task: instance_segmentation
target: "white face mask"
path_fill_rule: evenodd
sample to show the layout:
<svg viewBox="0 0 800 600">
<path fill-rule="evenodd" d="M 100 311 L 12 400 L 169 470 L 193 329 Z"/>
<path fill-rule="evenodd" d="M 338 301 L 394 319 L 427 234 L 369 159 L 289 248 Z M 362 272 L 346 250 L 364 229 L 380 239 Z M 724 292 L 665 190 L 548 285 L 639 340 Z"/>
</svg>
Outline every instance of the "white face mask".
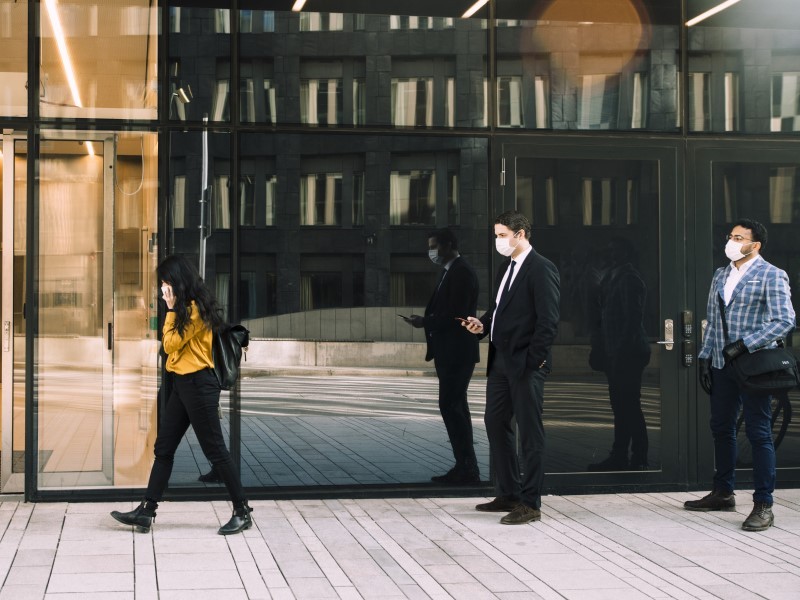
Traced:
<svg viewBox="0 0 800 600">
<path fill-rule="evenodd" d="M 511 256 L 516 248 L 516 246 L 511 246 L 509 240 L 513 238 L 504 238 L 496 237 L 495 240 L 495 245 L 497 252 L 506 257 Z"/>
<path fill-rule="evenodd" d="M 744 255 L 741 250 L 745 244 L 744 242 L 736 242 L 733 240 L 729 240 L 725 247 L 725 253 L 729 260 L 733 261 L 737 261 L 745 257 L 750 254 L 753 250 Z M 751 241 L 746 243 L 752 243 Z"/>
<path fill-rule="evenodd" d="M 430 259 L 433 263 L 437 265 L 441 265 L 444 263 L 444 259 L 438 254 L 438 249 L 429 249 L 428 255 Z"/>
</svg>

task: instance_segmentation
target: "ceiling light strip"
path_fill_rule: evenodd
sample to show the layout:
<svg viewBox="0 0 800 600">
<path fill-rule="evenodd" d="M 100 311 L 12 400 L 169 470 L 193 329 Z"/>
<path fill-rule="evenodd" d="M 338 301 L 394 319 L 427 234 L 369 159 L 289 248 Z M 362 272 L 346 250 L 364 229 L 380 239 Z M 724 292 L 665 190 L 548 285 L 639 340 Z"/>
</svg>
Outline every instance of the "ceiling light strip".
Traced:
<svg viewBox="0 0 800 600">
<path fill-rule="evenodd" d="M 704 20 L 740 2 L 740 0 L 727 0 L 691 19 L 686 22 L 686 27 L 691 27 Z"/>
<path fill-rule="evenodd" d="M 56 6 L 56 0 L 45 0 L 49 19 L 53 30 L 63 67 L 65 72 L 72 95 L 74 104 L 78 107 L 83 107 L 78 90 L 75 74 L 69 54 L 63 29 L 58 14 Z"/>
<path fill-rule="evenodd" d="M 306 0 L 296 0 L 293 5 L 291 10 L 294 12 L 300 12 L 303 8 L 306 2 Z"/>
<path fill-rule="evenodd" d="M 488 3 L 489 0 L 477 0 L 462 16 L 462 18 L 468 18 L 472 16 L 479 10 Z"/>
</svg>

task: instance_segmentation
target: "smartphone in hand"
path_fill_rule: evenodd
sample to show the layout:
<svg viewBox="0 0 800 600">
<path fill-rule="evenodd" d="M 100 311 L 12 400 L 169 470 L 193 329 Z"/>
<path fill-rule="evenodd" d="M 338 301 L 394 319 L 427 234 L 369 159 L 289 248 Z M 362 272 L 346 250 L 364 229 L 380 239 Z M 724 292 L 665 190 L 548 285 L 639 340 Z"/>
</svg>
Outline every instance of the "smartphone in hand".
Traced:
<svg viewBox="0 0 800 600">
<path fill-rule="evenodd" d="M 409 317 L 401 314 L 397 314 L 397 316 L 405 320 L 409 320 L 411 318 Z"/>
</svg>

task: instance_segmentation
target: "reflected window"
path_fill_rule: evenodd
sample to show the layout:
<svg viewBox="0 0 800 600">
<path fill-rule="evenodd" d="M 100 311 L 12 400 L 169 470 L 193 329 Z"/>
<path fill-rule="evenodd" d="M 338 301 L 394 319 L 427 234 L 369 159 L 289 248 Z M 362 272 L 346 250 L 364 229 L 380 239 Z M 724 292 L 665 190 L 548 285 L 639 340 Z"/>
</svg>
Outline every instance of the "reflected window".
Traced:
<svg viewBox="0 0 800 600">
<path fill-rule="evenodd" d="M 364 305 L 364 256 L 352 255 L 329 256 L 323 255 L 302 255 L 300 259 L 300 308 L 304 311 L 332 308 L 344 308 Z"/>
<path fill-rule="evenodd" d="M 448 225 L 456 225 L 460 224 L 460 210 L 458 194 L 458 174 L 454 171 L 448 171 L 447 176 L 447 195 L 448 217 Z"/>
<path fill-rule="evenodd" d="M 706 131 L 710 130 L 711 122 L 711 100 L 710 85 L 711 73 L 694 72 L 689 74 L 688 83 L 688 121 L 689 131 Z"/>
<path fill-rule="evenodd" d="M 739 75 L 735 72 L 726 72 L 724 76 L 724 131 L 739 131 L 739 117 L 740 113 L 739 104 Z"/>
<path fill-rule="evenodd" d="M 793 166 L 771 167 L 769 175 L 769 211 L 771 223 L 793 223 L 800 222 L 800 178 L 798 174 L 799 169 Z"/>
<path fill-rule="evenodd" d="M 299 27 L 301 32 L 322 31 L 343 31 L 343 13 L 300 13 Z"/>
<path fill-rule="evenodd" d="M 524 126 L 523 115 L 522 78 L 518 76 L 503 76 L 497 78 L 497 123 L 498 127 L 520 127 Z"/>
<path fill-rule="evenodd" d="M 275 12 L 262 10 L 248 10 L 242 9 L 239 13 L 239 30 L 241 34 L 257 33 L 274 32 L 275 28 Z"/>
<path fill-rule="evenodd" d="M 593 74 L 581 76 L 579 80 L 578 103 L 578 129 L 600 130 L 617 129 L 617 116 L 619 108 L 619 86 L 620 76 L 616 74 Z"/>
<path fill-rule="evenodd" d="M 450 18 L 423 16 L 395 15 L 391 15 L 389 21 L 391 30 L 424 30 L 448 28 L 454 27 L 454 18 Z"/>
<path fill-rule="evenodd" d="M 610 178 L 583 178 L 582 195 L 582 220 L 584 226 L 599 225 L 607 226 L 615 224 L 615 180 Z"/>
<path fill-rule="evenodd" d="M 276 91 L 273 80 L 273 67 L 271 62 L 266 62 L 256 59 L 250 61 L 242 61 L 240 65 L 240 122 L 245 123 L 260 123 L 273 124 L 277 122 L 277 114 Z"/>
<path fill-rule="evenodd" d="M 241 175 L 239 189 L 239 207 L 240 225 L 245 226 L 250 226 L 255 225 L 255 211 L 256 207 L 255 200 L 255 175 Z"/>
<path fill-rule="evenodd" d="M 392 123 L 396 126 L 433 126 L 433 78 L 425 77 L 417 78 L 393 78 L 391 83 Z"/>
<path fill-rule="evenodd" d="M 213 99 L 211 121 L 230 121 L 229 91 L 230 83 L 228 78 L 224 79 L 218 79 L 216 83 Z"/>
<path fill-rule="evenodd" d="M 213 177 L 212 192 L 212 204 L 214 208 L 213 213 L 212 222 L 215 229 L 230 229 L 230 210 L 229 177 L 225 175 Z"/>
<path fill-rule="evenodd" d="M 315 173 L 303 175 L 300 181 L 300 213 L 301 225 L 341 225 L 342 188 L 342 173 Z"/>
<path fill-rule="evenodd" d="M 172 212 L 173 218 L 173 227 L 176 229 L 183 229 L 185 225 L 186 197 L 186 175 L 178 175 L 173 178 L 173 208 Z"/>
<path fill-rule="evenodd" d="M 392 171 L 390 178 L 390 225 L 429 225 L 435 223 L 436 194 L 435 185 L 436 180 L 434 170 L 412 170 L 408 171 Z"/>
<path fill-rule="evenodd" d="M 633 74 L 631 81 L 632 88 L 631 93 L 631 121 L 630 125 L 631 129 L 639 129 L 647 127 L 648 97 L 648 77 L 646 72 L 637 72 Z"/>
<path fill-rule="evenodd" d="M 800 72 L 785 72 L 772 74 L 771 97 L 771 113 L 770 130 L 774 132 L 789 132 L 800 131 Z"/>
<path fill-rule="evenodd" d="M 366 124 L 366 78 L 355 78 L 353 81 L 353 106 L 352 121 L 354 125 L 362 125 Z"/>
<path fill-rule="evenodd" d="M 335 125 L 341 123 L 342 97 L 342 83 L 340 79 L 303 79 L 300 85 L 301 119 L 301 123 L 315 125 Z"/>
<path fill-rule="evenodd" d="M 429 264 L 420 259 L 420 254 L 393 254 L 390 259 L 390 292 L 389 305 L 397 307 L 425 307 L 430 299 L 431 290 L 435 287 L 438 277 L 437 271 L 431 269 Z"/>
<path fill-rule="evenodd" d="M 221 33 L 230 34 L 230 11 L 227 9 L 214 9 L 214 29 L 215 33 Z"/>
</svg>

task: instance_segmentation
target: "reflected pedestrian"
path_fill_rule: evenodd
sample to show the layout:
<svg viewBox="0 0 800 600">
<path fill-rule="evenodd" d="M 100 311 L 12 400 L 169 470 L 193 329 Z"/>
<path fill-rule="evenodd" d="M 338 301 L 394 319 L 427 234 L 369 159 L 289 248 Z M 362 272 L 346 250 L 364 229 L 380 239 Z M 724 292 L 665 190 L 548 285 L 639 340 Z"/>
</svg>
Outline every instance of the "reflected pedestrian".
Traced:
<svg viewBox="0 0 800 600">
<path fill-rule="evenodd" d="M 215 331 L 222 325 L 221 311 L 213 294 L 200 277 L 196 268 L 185 257 L 174 255 L 164 259 L 158 267 L 157 273 L 162 285 L 162 298 L 168 307 L 162 333 L 162 346 L 167 355 L 166 370 L 172 374 L 172 390 L 165 407 L 155 444 L 155 457 L 144 499 L 135 510 L 124 513 L 114 511 L 110 514 L 119 522 L 136 527 L 138 531 L 148 532 L 156 515 L 156 510 L 166 488 L 172 471 L 175 453 L 189 426 L 193 428 L 204 454 L 224 482 L 233 503 L 233 516 L 217 532 L 222 535 L 235 534 L 252 527 L 251 509 L 248 505 L 238 474 L 224 440 L 218 411 L 219 407 L 220 386 L 213 369 L 212 339 Z"/>
<path fill-rule="evenodd" d="M 608 383 L 609 397 L 614 419 L 614 438 L 610 454 L 604 461 L 587 465 L 588 471 L 643 470 L 648 469 L 648 436 L 646 423 L 641 405 L 641 389 L 644 370 L 650 360 L 651 353 L 644 326 L 644 316 L 647 288 L 634 263 L 637 255 L 633 244 L 627 239 L 618 237 L 611 240 L 606 249 L 607 268 L 600 284 L 597 318 L 593 329 L 590 368 L 604 372 Z"/>
<path fill-rule="evenodd" d="M 472 422 L 468 404 L 467 391 L 479 355 L 478 340 L 461 326 L 459 319 L 475 315 L 479 290 L 478 278 L 473 268 L 459 253 L 457 237 L 449 228 L 433 231 L 428 240 L 428 256 L 433 263 L 442 267 L 438 282 L 425 309 L 424 316 L 412 315 L 404 320 L 417 328 L 425 328 L 427 349 L 425 361 L 433 360 L 439 384 L 439 407 L 449 438 L 456 465 L 446 473 L 431 478 L 433 482 L 451 485 L 477 484 L 481 480 L 474 447 Z"/>
</svg>

